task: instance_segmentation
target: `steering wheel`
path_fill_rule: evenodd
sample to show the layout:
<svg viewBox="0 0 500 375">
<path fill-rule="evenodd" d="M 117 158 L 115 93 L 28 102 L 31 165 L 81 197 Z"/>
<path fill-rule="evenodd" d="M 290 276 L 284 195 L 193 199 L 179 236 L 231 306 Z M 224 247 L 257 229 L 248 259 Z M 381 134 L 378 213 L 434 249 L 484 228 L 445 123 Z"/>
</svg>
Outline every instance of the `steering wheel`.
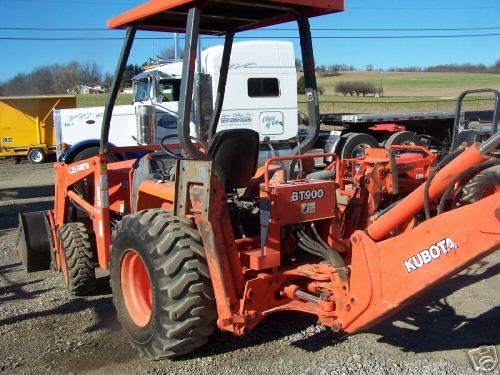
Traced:
<svg viewBox="0 0 500 375">
<path fill-rule="evenodd" d="M 181 160 L 185 160 L 189 158 L 181 156 L 175 154 L 170 150 L 168 149 L 164 143 L 166 140 L 172 138 L 177 137 L 177 134 L 172 134 L 165 136 L 161 139 L 160 144 L 161 147 L 164 152 L 171 157 L 175 159 Z M 203 151 L 208 149 L 208 146 L 202 141 L 199 138 L 189 135 L 189 138 L 194 141 L 197 142 L 202 145 Z"/>
</svg>

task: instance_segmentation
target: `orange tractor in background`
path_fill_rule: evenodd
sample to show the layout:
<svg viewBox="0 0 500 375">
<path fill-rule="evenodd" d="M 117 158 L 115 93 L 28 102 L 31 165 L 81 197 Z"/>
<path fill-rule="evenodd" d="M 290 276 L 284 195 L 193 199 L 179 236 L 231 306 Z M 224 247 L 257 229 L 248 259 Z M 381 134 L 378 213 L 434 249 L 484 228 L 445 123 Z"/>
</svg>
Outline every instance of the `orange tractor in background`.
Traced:
<svg viewBox="0 0 500 375">
<path fill-rule="evenodd" d="M 495 130 L 500 112 L 497 96 L 493 135 L 483 143 L 458 146 L 434 168 L 436 157 L 422 146 L 394 146 L 389 149 L 367 149 L 364 158 L 340 160 L 333 154 L 305 154 L 319 135 L 319 110 L 309 18 L 342 11 L 343 0 L 308 1 L 304 0 L 153 0 L 109 21 L 109 26 L 128 30 L 106 107 L 99 155 L 72 164 L 56 163 L 55 207 L 53 211 L 21 215 L 18 251 L 28 272 L 50 267 L 62 271 L 69 292 L 81 296 L 95 289 L 95 266 L 110 270 L 113 298 L 119 320 L 133 343 L 149 358 L 156 359 L 184 355 L 205 344 L 216 327 L 240 336 L 247 333 L 269 314 L 292 310 L 316 315 L 323 325 L 349 334 L 369 326 L 411 300 L 415 295 L 494 251 L 500 244 L 500 192 L 491 186 L 471 202 L 460 202 L 461 188 L 480 171 L 499 164 L 493 153 L 500 143 L 500 134 Z M 274 156 L 257 170 L 259 136 L 254 130 L 244 129 L 217 131 L 224 95 L 234 33 L 294 20 L 298 22 L 310 123 L 306 138 L 298 144 L 291 156 Z M 108 138 L 111 114 L 136 30 L 186 32 L 186 37 L 178 123 L 178 144 L 148 145 L 130 148 L 108 148 Z M 208 129 L 199 132 L 201 138 L 191 136 L 189 127 L 198 34 L 225 35 L 216 102 Z M 335 161 L 322 171 L 312 171 L 308 159 L 331 156 Z M 110 162 L 110 156 L 116 152 L 148 152 L 139 159 Z M 138 119 L 145 140 L 152 131 L 151 121 Z"/>
</svg>

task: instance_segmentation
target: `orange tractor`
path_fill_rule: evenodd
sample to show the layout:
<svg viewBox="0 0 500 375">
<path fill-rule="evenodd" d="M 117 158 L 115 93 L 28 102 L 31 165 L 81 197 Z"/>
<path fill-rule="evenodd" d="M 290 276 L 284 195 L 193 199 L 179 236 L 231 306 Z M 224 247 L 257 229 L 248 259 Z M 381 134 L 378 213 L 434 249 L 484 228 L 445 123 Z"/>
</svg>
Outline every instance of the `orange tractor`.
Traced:
<svg viewBox="0 0 500 375">
<path fill-rule="evenodd" d="M 114 302 L 120 322 L 137 349 L 152 359 L 180 356 L 205 344 L 217 325 L 222 330 L 243 336 L 271 313 L 294 310 L 316 315 L 321 323 L 337 332 L 354 333 L 372 324 L 408 302 L 420 292 L 494 251 L 500 244 L 500 192 L 490 189 L 472 202 L 460 202 L 461 187 L 481 170 L 498 164 L 493 153 L 500 141 L 497 131 L 485 143 L 459 146 L 434 168 L 435 156 L 421 146 L 395 146 L 390 149 L 368 149 L 364 158 L 340 160 L 333 154 L 305 154 L 319 135 L 319 111 L 309 18 L 342 11 L 343 0 L 308 1 L 304 0 L 152 0 L 108 22 L 111 27 L 128 29 L 104 115 L 99 155 L 70 164 L 56 163 L 56 193 L 54 211 L 20 216 L 18 251 L 28 272 L 52 266 L 63 273 L 68 290 L 77 296 L 86 294 L 95 288 L 95 268 L 109 269 Z M 244 129 L 217 131 L 223 101 L 234 33 L 294 20 L 298 21 L 310 124 L 307 135 L 290 156 L 273 156 L 257 169 L 259 137 L 254 130 Z M 185 48 L 178 122 L 178 144 L 147 145 L 131 148 L 109 148 L 107 143 L 112 110 L 136 30 L 186 32 Z M 189 133 L 198 34 L 225 35 L 216 102 L 208 128 L 197 139 Z M 332 156 L 335 161 L 321 172 L 311 172 L 310 158 Z M 138 159 L 110 162 L 112 154 L 143 151 L 145 155 Z M 152 132 L 150 121 L 138 121 L 146 138 Z M 499 101 L 493 124 L 497 129 Z M 42 236 L 46 226 L 50 236 Z"/>
</svg>

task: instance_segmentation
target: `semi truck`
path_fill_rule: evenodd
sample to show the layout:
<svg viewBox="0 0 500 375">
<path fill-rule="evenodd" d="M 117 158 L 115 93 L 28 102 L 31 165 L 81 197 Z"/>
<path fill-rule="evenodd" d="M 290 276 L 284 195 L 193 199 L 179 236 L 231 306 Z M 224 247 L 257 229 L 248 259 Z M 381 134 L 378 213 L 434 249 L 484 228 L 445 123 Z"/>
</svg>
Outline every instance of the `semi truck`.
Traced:
<svg viewBox="0 0 500 375">
<path fill-rule="evenodd" d="M 262 142 L 265 138 L 272 142 L 287 141 L 298 133 L 296 75 L 294 50 L 292 42 L 276 41 L 247 41 L 235 43 L 233 47 L 226 88 L 226 98 L 217 127 L 219 131 L 230 129 L 246 128 L 258 131 Z M 143 72 L 133 77 L 133 102 L 129 105 L 114 106 L 109 139 L 111 145 L 122 147 L 148 143 L 159 143 L 163 137 L 173 136 L 168 142 L 175 142 L 182 69 L 182 61 L 151 66 Z M 67 162 L 84 159 L 96 153 L 100 136 L 104 107 L 55 110 L 54 115 L 58 156 L 62 155 Z M 201 65 L 195 77 L 196 88 L 191 113 L 192 135 L 202 139 L 204 135 L 198 133 L 208 131 L 210 117 L 216 102 L 223 46 L 214 46 L 201 52 Z M 149 119 L 157 124 L 154 134 L 150 134 L 148 139 L 138 139 L 139 118 L 144 119 L 144 112 L 151 114 Z M 202 125 L 200 130 L 195 131 L 194 119 L 199 119 Z"/>
<path fill-rule="evenodd" d="M 54 127 L 52 114 L 53 110 L 58 110 L 62 108 L 72 108 L 76 107 L 76 97 L 67 95 L 48 95 L 44 96 L 20 96 L 0 97 L 0 157 L 27 157 L 29 161 L 36 164 L 45 161 L 48 155 L 54 153 L 56 148 L 56 144 L 54 136 Z"/>
</svg>

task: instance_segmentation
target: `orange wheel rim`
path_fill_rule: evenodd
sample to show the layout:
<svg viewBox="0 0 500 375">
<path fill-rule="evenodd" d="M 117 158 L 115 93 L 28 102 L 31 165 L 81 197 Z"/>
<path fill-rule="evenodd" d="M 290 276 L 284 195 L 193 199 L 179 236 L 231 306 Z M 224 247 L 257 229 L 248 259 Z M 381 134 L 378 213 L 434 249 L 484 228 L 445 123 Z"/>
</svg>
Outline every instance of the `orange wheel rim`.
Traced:
<svg viewBox="0 0 500 375">
<path fill-rule="evenodd" d="M 152 301 L 151 284 L 149 276 L 143 261 L 137 252 L 128 248 L 122 260 L 120 274 L 122 295 L 124 300 L 125 306 L 132 321 L 138 326 L 143 327 L 149 323 L 152 313 Z"/>
</svg>

